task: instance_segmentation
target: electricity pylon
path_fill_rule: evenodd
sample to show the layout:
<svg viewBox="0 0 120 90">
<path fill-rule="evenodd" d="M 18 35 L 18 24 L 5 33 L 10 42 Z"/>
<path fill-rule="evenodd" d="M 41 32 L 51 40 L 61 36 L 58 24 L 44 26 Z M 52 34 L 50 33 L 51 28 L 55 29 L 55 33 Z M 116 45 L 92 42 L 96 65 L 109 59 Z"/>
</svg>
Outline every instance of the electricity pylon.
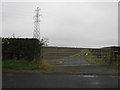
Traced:
<svg viewBox="0 0 120 90">
<path fill-rule="evenodd" d="M 40 10 L 38 6 L 37 9 L 34 11 L 36 12 L 34 18 L 35 19 L 34 23 L 34 27 L 33 38 L 36 38 L 40 40 L 40 19 L 39 18 L 41 15 L 39 12 L 41 9 Z"/>
</svg>

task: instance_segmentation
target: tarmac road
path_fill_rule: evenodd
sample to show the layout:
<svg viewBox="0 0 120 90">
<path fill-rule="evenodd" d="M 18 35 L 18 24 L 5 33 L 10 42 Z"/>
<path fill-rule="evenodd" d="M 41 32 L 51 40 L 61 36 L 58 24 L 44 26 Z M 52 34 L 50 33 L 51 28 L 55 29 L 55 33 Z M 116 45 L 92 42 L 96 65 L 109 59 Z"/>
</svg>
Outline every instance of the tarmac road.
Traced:
<svg viewBox="0 0 120 90">
<path fill-rule="evenodd" d="M 3 88 L 118 88 L 118 76 L 106 75 L 108 76 L 94 75 L 50 75 L 48 74 L 44 75 L 40 73 L 36 72 L 38 73 L 23 73 L 19 72 L 21 73 L 3 73 L 2 84 Z"/>
<path fill-rule="evenodd" d="M 91 74 L 96 75 L 102 75 L 100 74 L 104 75 L 108 74 L 106 75 L 118 75 L 118 69 L 116 68 L 113 69 L 113 68 L 103 66 L 99 65 L 92 64 L 87 61 L 86 58 L 87 57 L 82 56 L 84 57 L 78 56 L 74 56 L 76 57 L 71 57 L 64 60 L 58 60 L 60 61 L 58 62 L 54 62 L 50 64 L 53 65 L 55 67 L 57 67 L 62 68 L 62 72 L 61 73 L 65 72 L 66 73 L 72 72 L 73 73 L 89 74 L 87 75 Z M 61 63 L 59 62 L 61 61 Z"/>
</svg>

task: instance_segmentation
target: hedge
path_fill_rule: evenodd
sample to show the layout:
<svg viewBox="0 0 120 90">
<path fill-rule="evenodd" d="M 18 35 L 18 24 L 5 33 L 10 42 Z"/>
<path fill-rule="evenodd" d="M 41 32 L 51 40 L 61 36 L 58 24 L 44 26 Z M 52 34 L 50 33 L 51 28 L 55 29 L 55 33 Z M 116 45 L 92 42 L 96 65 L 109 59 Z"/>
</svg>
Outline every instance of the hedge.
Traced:
<svg viewBox="0 0 120 90">
<path fill-rule="evenodd" d="M 2 60 L 9 60 L 13 59 L 17 60 L 24 59 L 30 61 L 35 60 L 39 60 L 41 56 L 41 52 L 40 54 L 41 49 L 41 45 L 38 39 L 32 38 L 2 38 Z"/>
</svg>

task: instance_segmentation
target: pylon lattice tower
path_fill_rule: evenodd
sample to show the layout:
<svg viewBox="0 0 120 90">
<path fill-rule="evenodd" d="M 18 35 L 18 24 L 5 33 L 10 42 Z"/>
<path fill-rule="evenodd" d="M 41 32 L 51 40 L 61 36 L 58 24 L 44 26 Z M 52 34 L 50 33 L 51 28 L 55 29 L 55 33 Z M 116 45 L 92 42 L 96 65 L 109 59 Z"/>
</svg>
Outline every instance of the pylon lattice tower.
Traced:
<svg viewBox="0 0 120 90">
<path fill-rule="evenodd" d="M 39 12 L 41 9 L 40 10 L 38 6 L 37 9 L 35 11 L 36 13 L 34 17 L 35 21 L 34 22 L 34 27 L 33 38 L 36 38 L 40 40 L 40 19 L 39 18 L 41 15 Z"/>
</svg>

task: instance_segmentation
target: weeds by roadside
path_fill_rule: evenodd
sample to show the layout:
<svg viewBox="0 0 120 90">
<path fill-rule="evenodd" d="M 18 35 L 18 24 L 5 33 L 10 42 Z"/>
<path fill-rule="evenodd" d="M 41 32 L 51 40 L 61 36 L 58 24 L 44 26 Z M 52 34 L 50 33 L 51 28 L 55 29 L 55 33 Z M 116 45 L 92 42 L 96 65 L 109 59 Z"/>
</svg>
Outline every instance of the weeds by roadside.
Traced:
<svg viewBox="0 0 120 90">
<path fill-rule="evenodd" d="M 91 64 L 95 64 L 105 66 L 114 68 L 118 68 L 118 62 L 116 62 L 110 63 L 105 60 L 101 59 L 103 58 L 98 58 L 94 55 L 90 55 L 88 56 L 87 57 L 87 61 L 91 63 Z"/>
<path fill-rule="evenodd" d="M 35 61 L 29 62 L 25 60 L 6 60 L 2 62 L 2 70 L 3 72 L 6 71 L 4 72 L 9 71 L 25 71 L 32 70 L 33 71 L 35 70 L 42 71 L 40 70 L 45 71 L 58 70 L 58 69 L 50 65 L 49 62 L 42 60 L 44 61 L 39 61 L 36 63 Z"/>
</svg>

